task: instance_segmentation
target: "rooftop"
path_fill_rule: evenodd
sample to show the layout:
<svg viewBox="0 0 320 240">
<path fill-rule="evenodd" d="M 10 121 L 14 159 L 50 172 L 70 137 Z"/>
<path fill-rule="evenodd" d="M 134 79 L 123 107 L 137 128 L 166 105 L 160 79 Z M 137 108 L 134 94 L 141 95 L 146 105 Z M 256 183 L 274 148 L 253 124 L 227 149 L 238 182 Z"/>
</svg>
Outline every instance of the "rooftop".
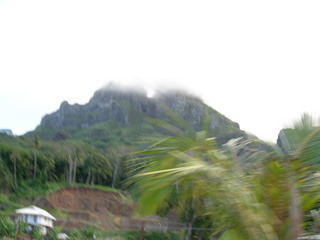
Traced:
<svg viewBox="0 0 320 240">
<path fill-rule="evenodd" d="M 54 217 L 46 211 L 33 205 L 30 206 L 25 208 L 17 209 L 16 212 L 18 214 L 27 215 L 25 214 L 32 215 L 38 215 L 46 217 L 53 220 L 56 220 L 56 218 Z"/>
</svg>

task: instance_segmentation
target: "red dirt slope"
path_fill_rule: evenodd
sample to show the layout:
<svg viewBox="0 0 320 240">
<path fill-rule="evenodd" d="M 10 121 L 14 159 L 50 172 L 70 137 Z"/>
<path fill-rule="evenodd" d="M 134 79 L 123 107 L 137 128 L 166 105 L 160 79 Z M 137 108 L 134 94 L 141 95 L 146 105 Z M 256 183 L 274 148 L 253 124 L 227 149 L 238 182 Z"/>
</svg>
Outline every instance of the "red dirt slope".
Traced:
<svg viewBox="0 0 320 240">
<path fill-rule="evenodd" d="M 104 191 L 95 189 L 80 187 L 70 187 L 59 190 L 37 200 L 35 204 L 41 207 L 49 209 L 60 209 L 68 215 L 68 219 L 58 219 L 57 224 L 66 227 L 79 227 L 85 225 L 94 225 L 102 227 L 106 229 L 125 228 L 131 228 L 130 225 L 140 225 L 140 221 L 132 219 L 134 208 L 133 204 L 129 204 L 124 201 L 118 193 Z M 127 226 L 123 226 L 120 222 L 127 222 Z"/>
</svg>

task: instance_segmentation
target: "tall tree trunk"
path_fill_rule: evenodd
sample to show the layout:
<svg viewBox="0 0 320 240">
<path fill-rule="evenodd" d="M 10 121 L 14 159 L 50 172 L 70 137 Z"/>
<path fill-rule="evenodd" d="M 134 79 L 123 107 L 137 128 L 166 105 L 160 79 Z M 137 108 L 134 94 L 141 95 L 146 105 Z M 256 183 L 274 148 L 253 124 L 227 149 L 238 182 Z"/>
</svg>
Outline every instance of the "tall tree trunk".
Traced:
<svg viewBox="0 0 320 240">
<path fill-rule="evenodd" d="M 37 151 L 40 145 L 40 141 L 38 136 L 36 135 L 35 134 L 33 143 L 34 145 L 34 167 L 33 178 L 34 180 L 36 176 L 37 166 Z"/>
<path fill-rule="evenodd" d="M 140 234 L 140 240 L 144 240 L 144 231 L 145 221 L 142 221 L 141 225 Z"/>
<path fill-rule="evenodd" d="M 69 166 L 68 176 L 68 180 L 69 184 L 72 184 L 73 168 L 73 162 L 70 155 L 69 157 L 68 155 L 68 166 L 69 164 L 68 168 Z"/>
<path fill-rule="evenodd" d="M 295 186 L 295 182 L 292 175 L 291 177 L 290 175 L 290 188 L 289 192 L 290 196 L 289 211 L 289 236 L 289 240 L 297 240 L 301 232 L 301 228 L 302 218 L 300 198 L 297 187 Z"/>
<path fill-rule="evenodd" d="M 17 174 L 16 161 L 16 157 L 13 158 L 14 172 L 14 183 L 16 187 L 17 184 Z"/>
<path fill-rule="evenodd" d="M 202 230 L 198 231 L 199 233 L 199 235 L 198 240 L 202 240 L 203 231 Z"/>
<path fill-rule="evenodd" d="M 91 181 L 91 185 L 94 185 L 95 177 L 94 173 L 93 175 L 92 173 Z"/>
<path fill-rule="evenodd" d="M 116 164 L 115 169 L 113 173 L 112 179 L 112 183 L 111 187 L 114 188 L 115 188 L 115 184 L 118 170 L 118 160 L 116 160 Z"/>
<path fill-rule="evenodd" d="M 187 211 L 185 214 L 187 223 L 186 224 L 187 230 L 186 228 L 185 240 L 190 240 L 191 238 L 192 231 L 194 220 L 195 222 L 196 216 L 194 209 L 195 209 L 194 204 L 194 199 L 192 199 L 191 209 L 192 213 L 192 215 L 190 221 L 187 215 Z"/>
<path fill-rule="evenodd" d="M 19 238 L 20 224 L 21 219 L 21 215 L 19 213 L 16 226 L 15 239 L 16 240 L 20 239 Z"/>
<path fill-rule="evenodd" d="M 194 214 L 192 214 L 192 216 L 190 220 L 187 217 L 187 213 L 185 213 L 186 217 L 186 229 L 185 240 L 190 240 L 191 238 L 192 230 L 193 228 L 193 224 L 196 218 L 196 215 Z"/>
<path fill-rule="evenodd" d="M 185 240 L 190 240 L 192 231 L 192 225 L 189 223 L 186 224 L 186 229 Z"/>
<path fill-rule="evenodd" d="M 300 199 L 299 191 L 296 185 L 295 172 L 295 171 L 292 163 L 296 160 L 294 159 L 289 159 L 285 162 L 285 166 L 287 167 L 287 179 L 289 190 L 289 204 L 288 208 L 289 218 L 289 225 L 287 234 L 288 240 L 297 240 L 301 232 L 302 216 L 301 204 Z"/>
<path fill-rule="evenodd" d="M 72 183 L 73 185 L 76 181 L 76 176 L 77 162 L 78 161 L 74 160 L 73 168 L 73 172 Z"/>
<path fill-rule="evenodd" d="M 89 184 L 90 182 L 91 172 L 90 170 L 86 179 L 86 184 Z"/>
<path fill-rule="evenodd" d="M 35 148 L 34 153 L 34 169 L 33 174 L 33 178 L 34 180 L 36 176 L 37 164 L 37 151 Z"/>
</svg>

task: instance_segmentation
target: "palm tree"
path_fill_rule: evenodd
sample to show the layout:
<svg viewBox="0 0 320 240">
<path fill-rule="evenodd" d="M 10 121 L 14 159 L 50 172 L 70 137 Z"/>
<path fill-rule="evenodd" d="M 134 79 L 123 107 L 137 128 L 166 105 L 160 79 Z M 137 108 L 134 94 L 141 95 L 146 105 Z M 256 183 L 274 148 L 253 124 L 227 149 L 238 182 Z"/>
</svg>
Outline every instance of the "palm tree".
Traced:
<svg viewBox="0 0 320 240">
<path fill-rule="evenodd" d="M 39 149 L 40 145 L 40 141 L 38 136 L 36 134 L 33 141 L 34 149 L 34 165 L 33 178 L 34 180 L 36 176 L 37 164 L 37 150 Z"/>
<path fill-rule="evenodd" d="M 287 180 L 289 191 L 289 224 L 288 233 L 289 239 L 297 239 L 300 233 L 303 220 L 303 212 L 312 208 L 316 202 L 320 200 L 320 196 L 317 192 L 319 181 L 315 174 L 319 171 L 320 163 L 320 127 L 316 126 L 314 121 L 311 116 L 304 114 L 299 121 L 295 121 L 292 129 L 283 130 L 279 137 L 278 141 L 282 147 L 283 155 L 286 161 L 284 162 L 287 172 Z"/>
<path fill-rule="evenodd" d="M 65 159 L 68 164 L 67 171 L 67 179 L 69 184 L 72 185 L 76 182 L 76 180 L 77 168 L 83 163 L 84 157 L 84 156 L 81 143 L 79 143 L 72 141 L 64 141 L 63 144 L 62 148 L 63 150 L 62 154 L 64 155 Z"/>
<path fill-rule="evenodd" d="M 111 187 L 114 188 L 120 187 L 119 186 L 118 182 L 119 183 L 121 179 L 121 177 L 123 178 L 125 174 L 127 174 L 130 172 L 126 172 L 124 168 L 126 167 L 125 164 L 126 162 L 123 160 L 130 158 L 129 153 L 133 152 L 133 147 L 125 145 L 120 145 L 118 146 L 113 146 L 108 148 L 107 151 L 107 155 L 109 160 L 111 164 L 112 172 L 112 176 Z"/>
<path fill-rule="evenodd" d="M 17 161 L 18 163 L 21 159 L 21 155 L 19 151 L 15 151 L 11 153 L 10 158 L 13 164 L 13 173 L 14 181 L 14 185 L 17 186 Z"/>
<path fill-rule="evenodd" d="M 185 240 L 192 239 L 192 230 L 194 223 L 202 218 L 211 219 L 215 233 L 222 233 L 221 239 L 278 239 L 272 227 L 273 218 L 269 214 L 263 204 L 259 202 L 240 166 L 233 161 L 216 148 L 213 139 L 206 139 L 205 133 L 201 132 L 193 139 L 181 136 L 168 138 L 153 145 L 146 150 L 139 153 L 142 167 L 142 171 L 133 178 L 138 187 L 139 204 L 138 209 L 143 214 L 149 215 L 169 206 L 175 208 L 186 224 Z"/>
<path fill-rule="evenodd" d="M 256 159 L 255 164 L 243 167 L 243 155 L 239 162 L 238 146 L 235 140 L 231 141 L 227 152 L 216 149 L 213 141 L 208 141 L 201 132 L 193 139 L 182 137 L 172 137 L 158 142 L 139 154 L 140 163 L 135 166 L 143 170 L 132 179 L 138 186 L 137 194 L 139 198 L 139 209 L 141 213 L 152 214 L 168 206 L 173 207 L 184 216 L 187 228 L 185 239 L 191 239 L 191 229 L 194 222 L 204 216 L 212 220 L 212 225 L 217 233 L 221 233 L 221 239 L 286 239 L 291 240 L 298 239 L 303 221 L 303 212 L 312 208 L 320 199 L 320 195 L 316 192 L 319 181 L 315 173 L 319 170 L 320 160 L 320 128 L 314 126 L 308 116 L 304 115 L 300 121 L 294 124 L 294 129 L 282 134 L 282 144 L 284 151 L 263 157 L 255 152 L 244 156 L 248 159 Z M 248 145 L 243 140 L 241 144 Z"/>
<path fill-rule="evenodd" d="M 86 174 L 86 181 L 85 179 L 86 184 L 101 184 L 101 182 L 105 182 L 107 179 L 111 174 L 111 170 L 110 161 L 108 157 L 97 149 L 89 145 L 86 145 L 85 152 L 85 158 L 83 166 L 85 174 Z M 99 183 L 99 180 L 103 180 L 101 181 Z"/>
</svg>

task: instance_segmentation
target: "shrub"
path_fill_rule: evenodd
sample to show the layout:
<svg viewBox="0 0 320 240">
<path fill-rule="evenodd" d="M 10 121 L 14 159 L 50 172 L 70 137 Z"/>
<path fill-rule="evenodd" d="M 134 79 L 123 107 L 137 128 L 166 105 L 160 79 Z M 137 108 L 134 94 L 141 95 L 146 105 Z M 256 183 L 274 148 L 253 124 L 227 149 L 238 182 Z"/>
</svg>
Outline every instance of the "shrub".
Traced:
<svg viewBox="0 0 320 240">
<path fill-rule="evenodd" d="M 86 239 L 95 239 L 95 234 L 96 230 L 94 228 L 90 227 L 86 227 L 86 228 L 82 230 L 81 235 Z"/>
<path fill-rule="evenodd" d="M 69 233 L 69 239 L 74 240 L 80 239 L 81 234 L 78 230 L 74 229 L 72 229 Z"/>
<path fill-rule="evenodd" d="M 0 237 L 9 236 L 14 236 L 15 230 L 15 224 L 9 219 L 11 218 L 0 216 Z"/>
<path fill-rule="evenodd" d="M 57 240 L 59 239 L 58 236 L 59 231 L 60 233 L 60 228 L 56 227 L 55 226 L 52 230 L 47 233 L 46 238 L 46 239 L 51 240 Z"/>
</svg>

